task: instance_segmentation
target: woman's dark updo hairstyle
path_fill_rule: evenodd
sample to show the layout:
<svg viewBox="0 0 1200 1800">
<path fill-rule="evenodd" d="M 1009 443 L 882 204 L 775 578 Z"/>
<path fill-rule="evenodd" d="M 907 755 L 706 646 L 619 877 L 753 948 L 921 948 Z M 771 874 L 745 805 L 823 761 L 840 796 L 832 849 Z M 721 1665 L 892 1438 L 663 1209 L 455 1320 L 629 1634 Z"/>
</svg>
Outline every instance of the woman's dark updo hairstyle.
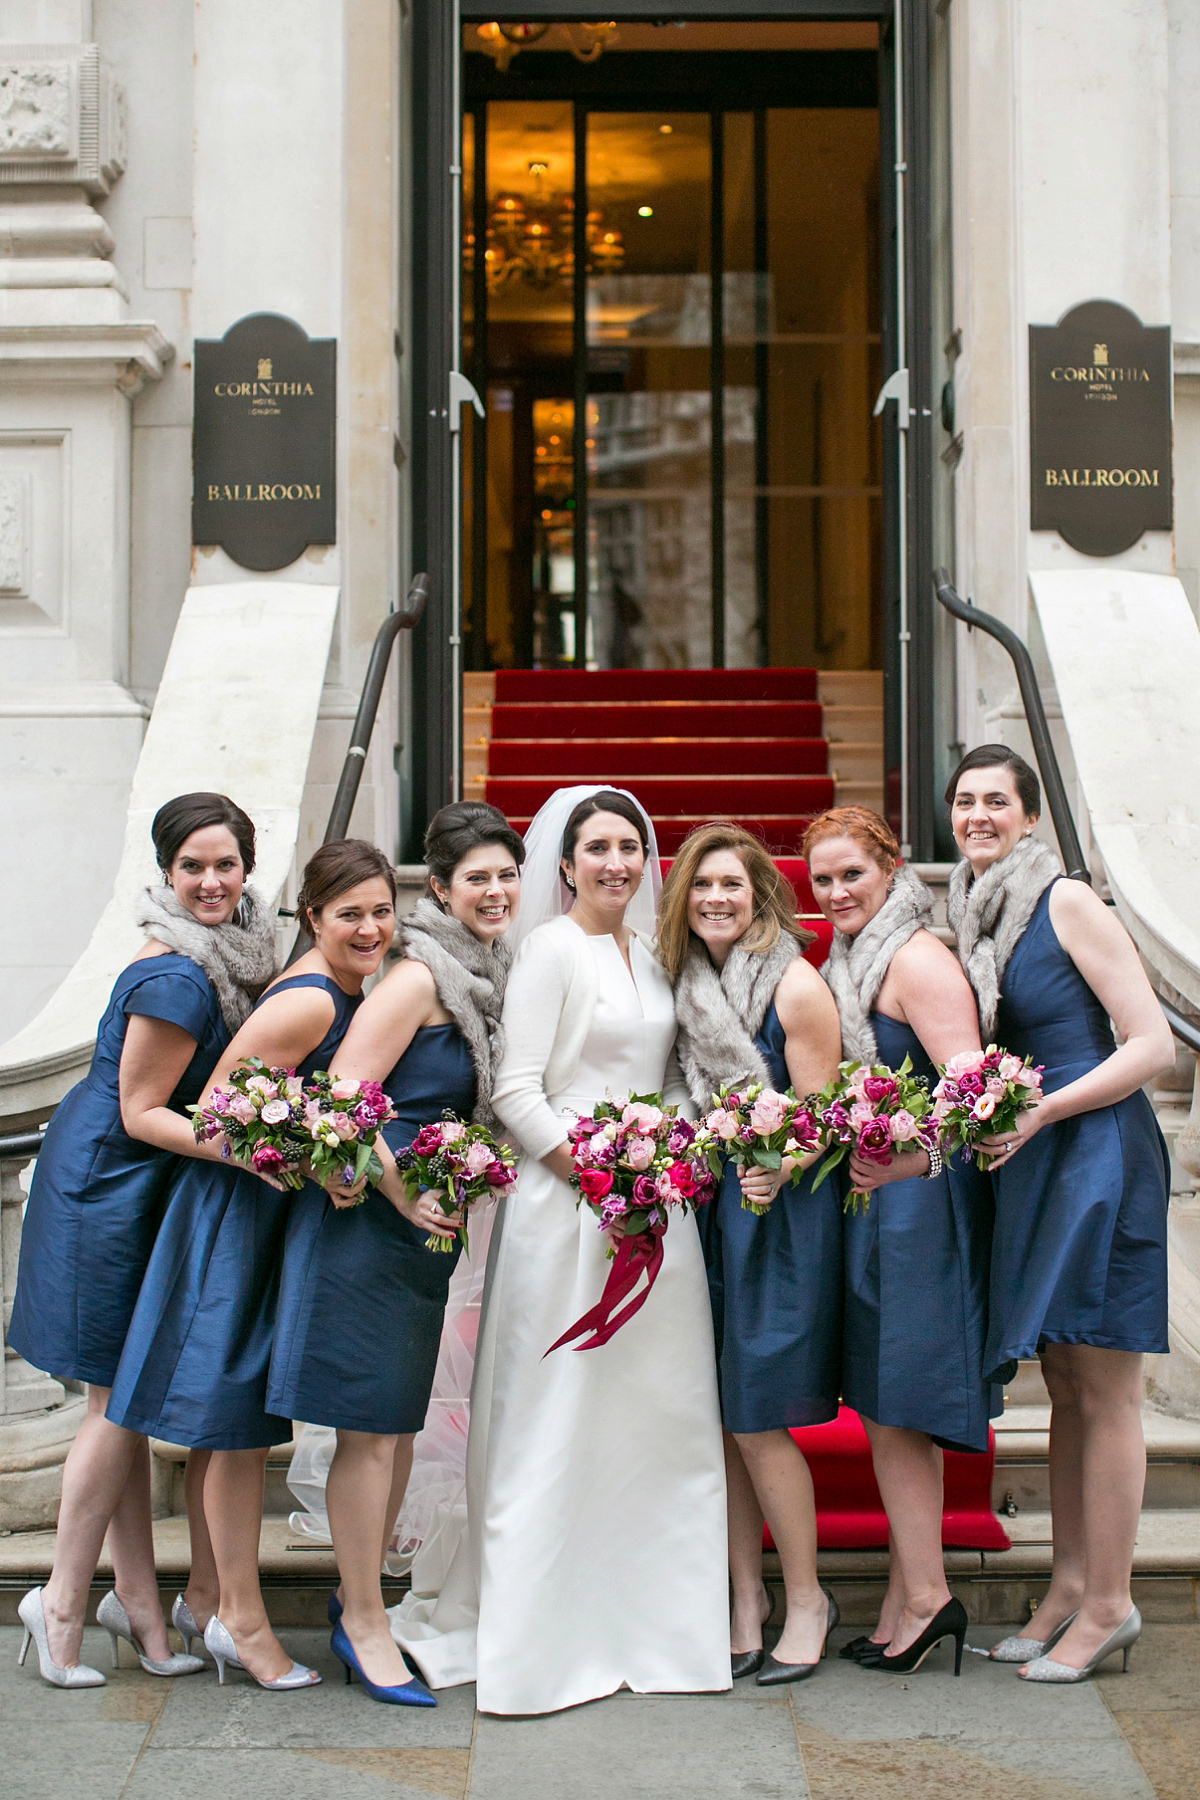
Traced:
<svg viewBox="0 0 1200 1800">
<path fill-rule="evenodd" d="M 1041 815 L 1041 792 L 1037 772 L 1014 750 L 1002 744 L 987 744 L 970 751 L 962 760 L 951 779 L 944 796 L 946 804 L 952 806 L 958 784 L 963 775 L 975 769 L 1001 767 L 1011 771 L 1024 812 L 1028 816 Z"/>
<path fill-rule="evenodd" d="M 573 858 L 579 835 L 588 818 L 602 812 L 615 814 L 628 822 L 635 830 L 641 842 L 644 854 L 649 855 L 649 843 L 645 819 L 636 803 L 626 796 L 611 790 L 601 790 L 577 804 L 569 816 L 564 832 L 561 851 L 562 858 L 569 860 Z"/>
<path fill-rule="evenodd" d="M 254 825 L 246 813 L 225 795 L 211 792 L 197 792 L 176 797 L 162 806 L 154 816 L 151 831 L 158 866 L 165 874 L 169 871 L 187 838 L 197 831 L 216 826 L 227 827 L 236 840 L 245 877 L 254 870 L 256 845 Z"/>
<path fill-rule="evenodd" d="M 455 869 L 473 851 L 489 845 L 498 845 L 508 851 L 519 870 L 525 858 L 524 840 L 496 807 L 481 801 L 457 801 L 444 806 L 433 816 L 425 833 L 423 851 L 429 878 L 426 885 L 426 896 L 438 902 L 431 883 L 434 877 L 445 890 L 449 888 Z"/>
<path fill-rule="evenodd" d="M 350 838 L 325 844 L 308 860 L 296 905 L 296 915 L 301 928 L 310 937 L 315 937 L 314 920 L 324 907 L 349 890 L 372 878 L 382 878 L 388 886 L 393 902 L 396 896 L 396 882 L 391 864 L 381 851 L 365 840 Z"/>
</svg>

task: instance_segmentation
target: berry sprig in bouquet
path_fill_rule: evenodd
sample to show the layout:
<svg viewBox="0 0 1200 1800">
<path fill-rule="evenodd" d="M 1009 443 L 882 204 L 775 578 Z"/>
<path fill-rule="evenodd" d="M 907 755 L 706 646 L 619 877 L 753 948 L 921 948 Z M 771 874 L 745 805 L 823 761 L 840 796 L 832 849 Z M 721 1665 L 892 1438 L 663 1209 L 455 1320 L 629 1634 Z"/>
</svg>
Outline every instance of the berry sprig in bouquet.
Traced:
<svg viewBox="0 0 1200 1800">
<path fill-rule="evenodd" d="M 831 1147 L 812 1186 L 818 1187 L 827 1174 L 853 1154 L 865 1161 L 886 1165 L 894 1154 L 936 1150 L 940 1133 L 927 1081 L 912 1074 L 911 1059 L 907 1055 L 899 1069 L 849 1062 L 840 1063 L 838 1075 L 815 1099 L 822 1143 Z M 865 1211 L 870 1203 L 870 1194 L 852 1187 L 845 1197 L 844 1210 L 857 1212 L 860 1200 Z"/>
<path fill-rule="evenodd" d="M 676 1107 L 666 1105 L 660 1093 L 599 1102 L 592 1115 L 579 1119 L 567 1133 L 574 1163 L 572 1183 L 597 1217 L 601 1230 L 622 1229 L 619 1246 L 607 1252 L 612 1264 L 600 1301 L 554 1343 L 551 1351 L 582 1337 L 577 1349 L 601 1347 L 644 1304 L 662 1266 L 662 1243 L 672 1208 L 682 1212 L 708 1204 L 717 1188 L 717 1177 L 710 1163 L 710 1138 L 705 1128 L 678 1117 Z M 647 1282 L 638 1292 L 643 1271 Z"/>
<path fill-rule="evenodd" d="M 304 1120 L 309 1136 L 308 1156 L 315 1180 L 322 1185 L 336 1184 L 348 1188 L 363 1180 L 376 1186 L 383 1176 L 383 1166 L 375 1147 L 382 1125 L 398 1115 L 379 1082 L 340 1078 L 333 1072 L 317 1071 L 304 1089 Z M 351 1203 L 358 1204 L 365 1196 L 365 1186 Z"/>
<path fill-rule="evenodd" d="M 457 1231 L 463 1247 L 469 1256 L 467 1217 L 471 1208 L 482 1199 L 497 1197 L 515 1182 L 515 1153 L 509 1145 L 497 1142 L 492 1133 L 482 1125 L 465 1123 L 448 1110 L 440 1122 L 423 1125 L 409 1147 L 396 1153 L 396 1163 L 412 1199 L 423 1189 L 429 1189 L 447 1216 L 462 1210 L 463 1220 Z M 431 1233 L 424 1243 L 428 1250 L 451 1252 L 455 1239 Z"/>
<path fill-rule="evenodd" d="M 818 1121 L 808 1102 L 799 1100 L 792 1089 L 782 1094 L 760 1083 L 726 1084 L 713 1096 L 714 1106 L 702 1122 L 713 1141 L 712 1156 L 714 1170 L 720 1172 L 719 1152 L 723 1151 L 742 1167 L 752 1165 L 772 1171 L 780 1171 L 784 1156 L 800 1158 L 816 1149 L 821 1141 Z M 769 1211 L 769 1206 L 750 1201 L 743 1192 L 741 1207 L 761 1217 Z M 800 1176 L 798 1168 L 791 1176 L 793 1183 Z"/>
<path fill-rule="evenodd" d="M 197 1142 L 210 1141 L 223 1133 L 222 1156 L 272 1178 L 288 1189 L 300 1189 L 305 1181 L 300 1167 L 313 1148 L 305 1120 L 304 1083 L 294 1070 L 271 1068 L 256 1057 L 239 1062 L 230 1072 L 223 1087 L 214 1087 L 205 1104 L 188 1106 Z"/>
<path fill-rule="evenodd" d="M 933 1091 L 933 1112 L 947 1144 L 962 1149 L 966 1160 L 975 1159 L 980 1168 L 987 1169 L 991 1159 L 979 1145 L 979 1139 L 1014 1131 L 1020 1113 L 1037 1105 L 1041 1100 L 1043 1066 L 1034 1066 L 1030 1057 L 1023 1059 L 992 1044 L 986 1050 L 961 1053 L 939 1068 L 940 1079 Z"/>
</svg>

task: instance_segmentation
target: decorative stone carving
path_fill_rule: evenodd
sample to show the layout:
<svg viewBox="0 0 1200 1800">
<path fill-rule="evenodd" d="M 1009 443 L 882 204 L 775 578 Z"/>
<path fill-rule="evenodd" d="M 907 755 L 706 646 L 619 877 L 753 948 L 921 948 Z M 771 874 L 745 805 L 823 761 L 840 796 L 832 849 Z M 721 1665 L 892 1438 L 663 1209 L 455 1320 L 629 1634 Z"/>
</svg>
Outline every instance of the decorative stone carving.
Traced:
<svg viewBox="0 0 1200 1800">
<path fill-rule="evenodd" d="M 81 187 L 92 196 L 105 196 L 125 166 L 125 114 L 123 92 L 101 60 L 97 46 L 89 44 L 8 45 L 0 62 L 0 184 L 64 182 Z"/>
<path fill-rule="evenodd" d="M 27 551 L 29 531 L 28 481 L 23 475 L 0 475 L 0 597 L 17 597 L 26 595 L 28 589 L 27 570 Z"/>
</svg>

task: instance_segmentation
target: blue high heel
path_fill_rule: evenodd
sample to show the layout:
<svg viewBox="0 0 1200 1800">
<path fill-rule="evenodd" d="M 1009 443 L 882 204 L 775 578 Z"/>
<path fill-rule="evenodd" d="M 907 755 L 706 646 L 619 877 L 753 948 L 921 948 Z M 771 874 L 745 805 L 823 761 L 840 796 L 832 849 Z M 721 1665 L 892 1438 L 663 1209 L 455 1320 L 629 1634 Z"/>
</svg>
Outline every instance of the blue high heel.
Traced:
<svg viewBox="0 0 1200 1800">
<path fill-rule="evenodd" d="M 395 1686 L 381 1686 L 374 1683 L 365 1675 L 340 1618 L 331 1635 L 331 1651 L 344 1664 L 346 1685 L 350 1684 L 354 1674 L 358 1675 L 361 1684 L 371 1699 L 387 1704 L 422 1706 L 437 1706 L 436 1698 L 415 1673 L 409 1682 Z"/>
<path fill-rule="evenodd" d="M 335 1589 L 330 1596 L 327 1607 L 327 1616 L 331 1625 L 336 1625 L 343 1615 L 344 1609 Z M 419 1667 L 407 1651 L 401 1651 L 402 1659 L 412 1675 L 420 1681 L 421 1675 Z"/>
</svg>

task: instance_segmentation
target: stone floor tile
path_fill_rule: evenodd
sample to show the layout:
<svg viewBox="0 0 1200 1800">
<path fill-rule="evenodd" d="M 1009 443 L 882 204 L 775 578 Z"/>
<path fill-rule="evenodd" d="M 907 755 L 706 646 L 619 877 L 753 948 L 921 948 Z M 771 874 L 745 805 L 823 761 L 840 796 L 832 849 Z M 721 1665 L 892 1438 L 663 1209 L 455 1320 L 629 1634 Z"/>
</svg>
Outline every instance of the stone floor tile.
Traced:
<svg viewBox="0 0 1200 1800">
<path fill-rule="evenodd" d="M 23 1634 L 23 1627 L 0 1627 L 0 1714 L 6 1722 L 59 1722 L 77 1724 L 89 1720 L 117 1723 L 153 1723 L 163 1708 L 175 1682 L 144 1674 L 124 1645 L 121 1670 L 112 1672 L 107 1634 L 92 1628 L 84 1632 L 82 1659 L 107 1675 L 105 1687 L 73 1690 L 58 1689 L 43 1681 L 38 1671 L 36 1647 L 31 1643 L 24 1667 L 18 1667 L 16 1659 Z M 202 1681 L 202 1675 L 179 1679 Z"/>
<path fill-rule="evenodd" d="M 140 1723 L 108 1723 L 96 1718 L 72 1722 L 24 1719 L 20 1729 L 12 1729 L 12 1718 L 6 1707 L 0 1709 L 5 1721 L 3 1756 L 3 1791 L 15 1800 L 65 1800 L 65 1796 L 86 1796 L 86 1800 L 117 1800 L 123 1793 L 146 1737 L 147 1727 Z"/>
<path fill-rule="evenodd" d="M 962 1800 L 965 1794 L 972 1800 L 1153 1800 L 1152 1793 L 1124 1743 L 1069 1743 L 1008 1739 L 1000 1743 L 980 1741 L 968 1746 L 913 1740 L 803 1745 L 810 1800 Z"/>
<path fill-rule="evenodd" d="M 1175 1707 L 1159 1712 L 1147 1709 L 1120 1713 L 1118 1720 L 1125 1739 L 1145 1774 L 1150 1789 L 1159 1800 L 1195 1800 L 1200 1793 L 1200 1695 L 1194 1695 L 1190 1711 Z"/>
<path fill-rule="evenodd" d="M 201 1794 L 246 1796 L 248 1800 L 378 1800 L 430 1800 L 431 1796 L 462 1800 L 468 1752 L 355 1748 L 287 1749 L 164 1750 L 151 1747 L 144 1754 L 121 1800 L 163 1800 L 164 1796 Z M 64 1800 L 60 1789 L 51 1800 Z M 457 1758 L 454 1763 L 432 1759 Z"/>
<path fill-rule="evenodd" d="M 215 1672 L 176 1682 L 154 1737 L 155 1749 L 322 1749 L 353 1745 L 367 1750 L 407 1748 L 469 1749 L 473 1730 L 474 1686 L 442 1690 L 436 1708 L 394 1707 L 372 1701 L 357 1682 L 347 1689 L 342 1666 L 330 1652 L 328 1631 L 282 1630 L 279 1639 L 295 1658 L 319 1669 L 324 1679 L 315 1689 L 280 1693 L 261 1689 L 244 1672 L 227 1670 L 225 1687 L 218 1686 Z"/>
<path fill-rule="evenodd" d="M 1196 1710 L 1200 1705 L 1200 1632 L 1195 1625 L 1162 1625 L 1149 1626 L 1131 1652 L 1129 1671 L 1119 1681 L 1105 1680 L 1102 1689 L 1104 1698 L 1111 1711 L 1121 1719 L 1126 1712 L 1149 1708 L 1156 1711 L 1176 1707 Z M 1114 1658 L 1109 1666 L 1119 1672 L 1120 1663 Z"/>
<path fill-rule="evenodd" d="M 769 1703 L 758 1707 L 732 1704 L 723 1699 L 620 1696 L 540 1719 L 479 1718 L 468 1800 L 596 1800 L 596 1796 L 636 1796 L 636 1800 L 679 1800 L 679 1795 L 703 1795 L 705 1800 L 806 1800 L 803 1770 L 788 1709 Z"/>
</svg>

